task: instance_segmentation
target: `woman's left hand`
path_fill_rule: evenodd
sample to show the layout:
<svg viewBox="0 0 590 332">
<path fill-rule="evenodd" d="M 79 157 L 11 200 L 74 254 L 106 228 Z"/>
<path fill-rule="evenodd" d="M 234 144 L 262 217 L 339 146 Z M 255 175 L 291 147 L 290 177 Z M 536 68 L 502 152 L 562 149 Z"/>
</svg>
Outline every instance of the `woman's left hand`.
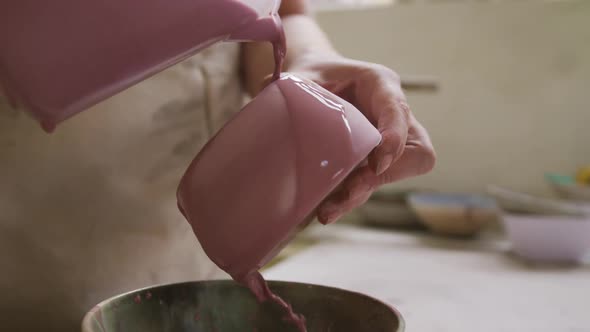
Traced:
<svg viewBox="0 0 590 332">
<path fill-rule="evenodd" d="M 325 200 L 320 206 L 318 212 L 318 220 L 324 224 L 332 223 L 346 213 L 366 202 L 370 196 L 379 186 L 426 173 L 433 169 L 435 162 L 435 153 L 427 131 L 416 119 L 412 113 L 402 90 L 399 75 L 385 66 L 348 59 L 336 54 L 328 56 L 324 54 L 303 56 L 290 65 L 289 72 L 312 80 L 356 106 L 375 126 L 382 134 L 382 142 L 369 156 L 368 165 L 357 169 L 346 179 L 340 189 Z"/>
</svg>

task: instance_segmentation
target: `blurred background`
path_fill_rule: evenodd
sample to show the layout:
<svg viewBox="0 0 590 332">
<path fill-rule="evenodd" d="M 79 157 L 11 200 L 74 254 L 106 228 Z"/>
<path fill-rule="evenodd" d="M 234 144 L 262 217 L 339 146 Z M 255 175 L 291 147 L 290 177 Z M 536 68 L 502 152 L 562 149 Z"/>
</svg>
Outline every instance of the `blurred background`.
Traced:
<svg viewBox="0 0 590 332">
<path fill-rule="evenodd" d="M 590 106 L 588 100 L 590 78 L 590 1 L 495 1 L 465 0 L 397 1 L 395 5 L 370 6 L 369 3 L 384 3 L 388 1 L 320 0 L 320 8 L 333 9 L 320 12 L 318 18 L 339 50 L 349 56 L 388 65 L 403 76 L 431 76 L 438 80 L 441 89 L 435 93 L 407 93 L 413 110 L 429 130 L 438 153 L 438 164 L 431 174 L 395 186 L 416 186 L 455 191 L 482 191 L 490 183 L 507 186 L 537 194 L 551 194 L 543 179 L 545 172 L 572 173 L 590 162 Z M 335 9 L 340 1 L 345 9 L 357 9 L 353 11 Z"/>
<path fill-rule="evenodd" d="M 542 197 L 569 198 L 573 195 L 555 187 L 567 183 L 577 190 L 582 179 L 575 179 L 590 163 L 590 113 L 587 98 L 590 76 L 590 1 L 430 0 L 319 0 L 315 2 L 318 19 L 338 49 L 347 56 L 383 64 L 395 69 L 407 83 L 436 84 L 436 89 L 408 89 L 407 94 L 414 113 L 429 130 L 438 155 L 438 161 L 434 171 L 427 175 L 392 185 L 382 190 L 400 200 L 399 191 L 413 190 L 468 194 L 488 194 L 491 185 Z M 363 216 L 356 213 L 347 217 L 346 221 L 360 222 Z"/>
<path fill-rule="evenodd" d="M 317 19 L 338 49 L 346 56 L 384 64 L 397 71 L 408 87 L 406 91 L 412 110 L 429 131 L 438 154 L 437 166 L 431 174 L 391 185 L 379 191 L 362 207 L 342 220 L 342 224 L 359 223 L 392 230 L 417 231 L 448 238 L 496 237 L 504 240 L 506 234 L 512 248 L 523 257 L 544 261 L 577 261 L 588 252 L 590 244 L 590 207 L 590 104 L 588 100 L 590 81 L 590 1 L 484 0 L 316 0 Z M 585 234 L 582 239 L 573 239 L 580 233 Z"/>
</svg>

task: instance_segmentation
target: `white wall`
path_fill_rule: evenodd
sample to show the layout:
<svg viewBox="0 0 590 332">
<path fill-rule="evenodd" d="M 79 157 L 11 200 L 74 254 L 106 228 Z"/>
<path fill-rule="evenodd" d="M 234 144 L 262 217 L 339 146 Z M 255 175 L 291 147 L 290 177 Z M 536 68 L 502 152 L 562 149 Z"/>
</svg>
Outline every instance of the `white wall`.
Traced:
<svg viewBox="0 0 590 332">
<path fill-rule="evenodd" d="M 437 4 L 401 4 L 384 9 L 319 13 L 319 20 L 339 49 L 348 56 L 386 64 L 402 74 L 439 76 L 442 88 L 437 95 L 409 94 L 410 104 L 419 118 L 430 131 L 439 156 L 437 166 L 433 174 L 395 185 L 399 187 L 416 186 L 455 191 L 481 191 L 489 182 L 531 192 L 549 193 L 542 176 L 547 171 L 573 172 L 577 167 L 590 162 L 590 1 L 521 1 L 495 4 L 464 1 L 449 1 Z"/>
</svg>

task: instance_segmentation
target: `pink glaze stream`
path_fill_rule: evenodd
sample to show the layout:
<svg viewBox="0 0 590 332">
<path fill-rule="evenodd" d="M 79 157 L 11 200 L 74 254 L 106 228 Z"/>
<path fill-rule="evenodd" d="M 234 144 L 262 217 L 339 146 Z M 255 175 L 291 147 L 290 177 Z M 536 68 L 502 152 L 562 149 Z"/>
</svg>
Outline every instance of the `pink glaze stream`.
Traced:
<svg viewBox="0 0 590 332">
<path fill-rule="evenodd" d="M 257 270 L 236 281 L 248 287 L 255 296 L 259 302 L 264 303 L 262 302 L 272 301 L 283 309 L 286 313 L 285 320 L 294 324 L 300 332 L 307 332 L 305 316 L 295 313 L 290 305 L 271 291 L 267 283 L 261 274 Z"/>
<path fill-rule="evenodd" d="M 279 79 L 286 50 L 285 39 L 280 19 L 276 13 L 278 8 L 271 8 L 262 16 L 244 3 L 234 0 L 114 0 L 95 1 L 85 0 L 62 0 L 45 4 L 35 0 L 22 0 L 0 6 L 0 76 L 0 92 L 6 95 L 11 103 L 23 108 L 39 121 L 42 129 L 51 134 L 60 122 L 196 53 L 209 45 L 222 40 L 243 41 L 268 41 L 273 43 L 275 58 L 274 78 Z M 275 296 L 268 296 L 276 303 L 285 304 Z M 257 279 L 260 284 L 264 279 Z"/>
<path fill-rule="evenodd" d="M 45 131 L 52 132 L 60 122 L 177 63 L 218 41 L 268 41 L 273 43 L 275 62 L 274 81 L 211 140 L 190 166 L 182 180 L 178 192 L 179 208 L 190 223 L 208 256 L 238 282 L 248 287 L 260 302 L 272 301 L 285 310 L 287 320 L 296 325 L 301 332 L 306 331 L 305 318 L 294 313 L 290 305 L 272 293 L 258 269 L 272 259 L 300 228 L 309 222 L 317 205 L 357 166 L 380 141 L 379 133 L 356 108 L 313 83 L 290 75 L 280 76 L 286 50 L 284 31 L 275 8 L 263 16 L 238 0 L 63 0 L 44 3 L 36 0 L 19 0 L 0 7 L 0 91 L 38 120 Z"/>
</svg>

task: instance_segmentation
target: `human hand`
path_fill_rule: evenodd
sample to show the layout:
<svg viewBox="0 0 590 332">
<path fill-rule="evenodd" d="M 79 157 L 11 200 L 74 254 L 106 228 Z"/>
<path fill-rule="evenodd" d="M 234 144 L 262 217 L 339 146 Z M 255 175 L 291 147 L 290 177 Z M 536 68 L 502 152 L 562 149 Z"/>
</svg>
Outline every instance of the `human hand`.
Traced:
<svg viewBox="0 0 590 332">
<path fill-rule="evenodd" d="M 335 54 L 312 55 L 300 56 L 289 67 L 289 72 L 312 80 L 356 106 L 375 126 L 382 134 L 382 143 L 369 155 L 368 165 L 360 167 L 351 173 L 336 192 L 326 199 L 320 206 L 317 213 L 319 221 L 324 224 L 332 223 L 350 211 L 366 202 L 374 191 L 382 185 L 427 173 L 435 166 L 435 152 L 426 129 L 416 120 L 409 107 L 401 87 L 400 77 L 396 73 L 385 66 L 348 59 Z"/>
</svg>

